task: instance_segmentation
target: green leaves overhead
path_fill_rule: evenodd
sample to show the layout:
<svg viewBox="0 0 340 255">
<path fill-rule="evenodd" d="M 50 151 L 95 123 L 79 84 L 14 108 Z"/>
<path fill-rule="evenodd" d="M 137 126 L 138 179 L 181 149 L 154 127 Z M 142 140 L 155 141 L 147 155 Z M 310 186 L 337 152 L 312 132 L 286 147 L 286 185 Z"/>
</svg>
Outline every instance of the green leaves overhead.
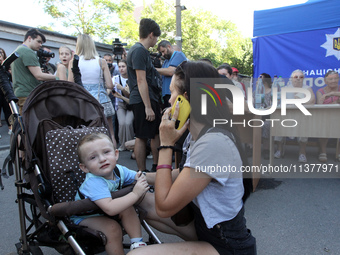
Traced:
<svg viewBox="0 0 340 255">
<path fill-rule="evenodd" d="M 211 60 L 215 67 L 226 62 L 233 66 L 237 67 L 241 73 L 251 75 L 252 73 L 252 44 L 250 38 L 244 38 L 238 30 L 235 24 L 230 21 L 222 20 L 211 12 L 198 9 L 188 9 L 181 12 L 182 44 L 182 50 L 190 60 L 197 60 L 203 58 L 207 58 Z M 166 39 L 175 45 L 176 27 L 176 11 L 174 6 L 168 4 L 161 0 L 155 0 L 153 4 L 144 7 L 142 14 L 142 18 L 152 18 L 160 25 L 162 32 L 159 40 Z"/>
<path fill-rule="evenodd" d="M 69 28 L 70 34 L 75 35 L 79 33 L 86 33 L 92 35 L 97 40 L 104 42 L 107 37 L 113 33 L 118 31 L 118 18 L 116 12 L 124 8 L 120 6 L 120 1 L 104 0 L 38 0 L 44 7 L 44 11 L 59 22 L 61 22 L 65 28 Z"/>
<path fill-rule="evenodd" d="M 71 31 L 69 34 L 77 35 L 79 33 L 86 33 L 91 35 L 96 41 L 111 44 L 114 38 L 119 37 L 122 42 L 127 43 L 130 48 L 139 38 L 138 33 L 139 27 L 139 22 L 141 18 L 153 18 L 160 26 L 162 33 L 159 40 L 166 39 L 175 45 L 176 27 L 176 17 L 175 0 L 170 4 L 162 0 L 155 0 L 152 4 L 144 6 L 136 10 L 132 0 L 40 0 L 38 1 L 43 4 L 45 12 L 62 24 Z M 235 24 L 229 21 L 221 19 L 212 13 L 204 10 L 190 8 L 181 12 L 182 16 L 182 50 L 190 60 L 196 60 L 202 58 L 209 58 L 216 67 L 221 64 L 226 62 L 233 66 L 237 67 L 242 74 L 252 75 L 252 44 L 250 38 L 244 38 L 238 30 Z M 156 52 L 157 45 L 154 50 Z"/>
</svg>

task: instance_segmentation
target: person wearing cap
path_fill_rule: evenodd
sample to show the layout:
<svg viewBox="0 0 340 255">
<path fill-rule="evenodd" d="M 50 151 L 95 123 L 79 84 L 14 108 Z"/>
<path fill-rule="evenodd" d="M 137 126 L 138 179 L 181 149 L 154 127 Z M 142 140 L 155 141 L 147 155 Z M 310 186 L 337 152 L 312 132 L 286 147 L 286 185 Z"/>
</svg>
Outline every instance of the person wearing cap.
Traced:
<svg viewBox="0 0 340 255">
<path fill-rule="evenodd" d="M 245 84 L 243 84 L 243 83 L 239 81 L 238 77 L 238 73 L 239 73 L 238 69 L 234 67 L 232 67 L 232 74 L 231 79 L 234 81 L 239 82 L 242 86 L 243 89 L 245 93 L 245 98 L 247 98 L 247 96 Z"/>
<path fill-rule="evenodd" d="M 234 79 L 232 75 L 233 73 L 232 67 L 228 64 L 226 63 L 224 63 L 217 68 L 219 74 L 225 76 L 231 80 L 235 86 L 242 90 L 243 93 L 245 98 L 246 98 L 245 88 L 243 87 L 241 83 Z"/>
<path fill-rule="evenodd" d="M 233 80 L 237 80 L 238 82 L 238 74 L 239 72 L 237 68 L 233 67 L 232 68 L 232 78 Z"/>
</svg>

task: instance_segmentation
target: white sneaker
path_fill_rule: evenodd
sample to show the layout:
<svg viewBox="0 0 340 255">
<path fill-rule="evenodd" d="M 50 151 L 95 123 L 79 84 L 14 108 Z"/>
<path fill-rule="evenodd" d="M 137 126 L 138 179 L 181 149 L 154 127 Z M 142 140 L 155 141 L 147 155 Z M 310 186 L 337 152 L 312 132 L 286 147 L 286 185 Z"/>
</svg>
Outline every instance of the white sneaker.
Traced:
<svg viewBox="0 0 340 255">
<path fill-rule="evenodd" d="M 277 159 L 281 158 L 281 152 L 279 150 L 274 153 L 274 158 L 278 158 Z"/>
<path fill-rule="evenodd" d="M 147 159 L 153 159 L 153 156 L 151 152 L 147 157 Z"/>
<path fill-rule="evenodd" d="M 300 154 L 298 160 L 298 162 L 302 163 L 306 163 L 307 161 L 307 159 L 305 155 L 304 154 Z"/>
<path fill-rule="evenodd" d="M 134 249 L 144 247 L 148 245 L 144 242 L 135 242 L 133 243 L 132 243 L 130 247 L 130 251 Z"/>
</svg>

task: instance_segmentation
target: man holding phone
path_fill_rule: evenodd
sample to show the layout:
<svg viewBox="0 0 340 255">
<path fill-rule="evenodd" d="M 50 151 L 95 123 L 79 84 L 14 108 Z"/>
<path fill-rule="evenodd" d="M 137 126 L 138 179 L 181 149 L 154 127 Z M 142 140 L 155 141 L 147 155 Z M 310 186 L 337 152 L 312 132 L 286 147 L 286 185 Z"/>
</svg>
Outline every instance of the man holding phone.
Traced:
<svg viewBox="0 0 340 255">
<path fill-rule="evenodd" d="M 156 44 L 161 32 L 159 25 L 153 19 L 144 19 L 140 20 L 139 33 L 140 40 L 129 50 L 127 57 L 128 78 L 130 91 L 130 102 L 134 115 L 134 129 L 136 138 L 134 150 L 138 169 L 142 171 L 146 171 L 146 150 L 147 140 L 151 138 L 151 149 L 153 156 L 153 165 L 152 169 L 155 170 L 158 162 L 159 132 L 159 126 L 161 119 L 161 115 L 159 103 L 159 96 L 160 92 L 155 79 L 155 73 L 156 71 L 152 63 L 148 49 Z"/>
</svg>

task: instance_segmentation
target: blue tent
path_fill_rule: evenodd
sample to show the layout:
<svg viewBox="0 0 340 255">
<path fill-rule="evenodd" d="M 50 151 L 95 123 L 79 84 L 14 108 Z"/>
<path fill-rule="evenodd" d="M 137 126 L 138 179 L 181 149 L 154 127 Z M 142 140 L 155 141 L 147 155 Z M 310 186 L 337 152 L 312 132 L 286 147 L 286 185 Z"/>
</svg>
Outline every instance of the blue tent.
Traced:
<svg viewBox="0 0 340 255">
<path fill-rule="evenodd" d="M 330 69 L 340 72 L 340 17 L 339 12 L 340 4 L 340 0 L 310 0 L 302 4 L 254 12 L 254 28 L 253 49 L 254 77 L 258 77 L 262 73 L 267 73 L 272 76 L 277 75 L 285 78 L 289 78 L 291 72 L 297 69 L 303 70 L 307 78 L 305 81 L 307 85 L 312 86 L 314 91 L 324 86 L 323 76 Z"/>
</svg>

